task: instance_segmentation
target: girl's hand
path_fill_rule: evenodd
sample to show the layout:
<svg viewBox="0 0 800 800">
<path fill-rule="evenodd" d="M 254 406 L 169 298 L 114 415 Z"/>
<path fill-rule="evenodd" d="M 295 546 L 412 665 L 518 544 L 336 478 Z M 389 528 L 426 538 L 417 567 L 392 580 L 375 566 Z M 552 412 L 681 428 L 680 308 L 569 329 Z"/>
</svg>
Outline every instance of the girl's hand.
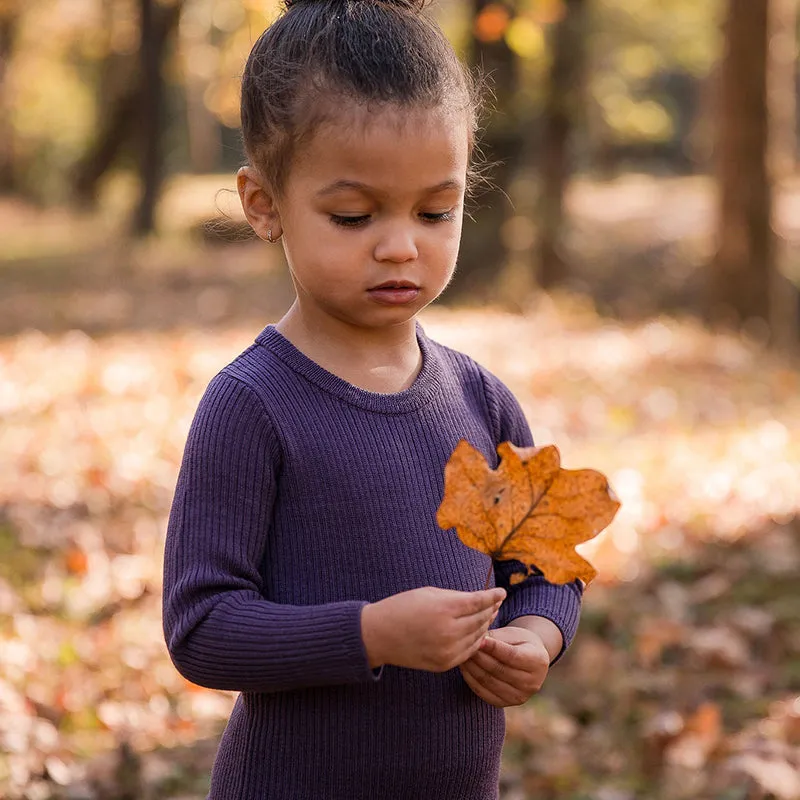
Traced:
<svg viewBox="0 0 800 800">
<path fill-rule="evenodd" d="M 475 693 L 489 704 L 500 708 L 523 704 L 541 688 L 548 672 L 551 656 L 541 636 L 522 627 L 511 626 L 490 631 L 483 641 L 479 650 L 466 662 L 460 668 L 466 682 Z"/>
<path fill-rule="evenodd" d="M 385 664 L 437 672 L 443 672 L 462 664 L 475 654 L 506 596 L 505 590 L 498 588 L 477 592 L 463 592 L 430 587 L 425 587 L 397 594 L 363 608 L 361 621 L 363 638 L 370 666 L 374 668 Z"/>
</svg>

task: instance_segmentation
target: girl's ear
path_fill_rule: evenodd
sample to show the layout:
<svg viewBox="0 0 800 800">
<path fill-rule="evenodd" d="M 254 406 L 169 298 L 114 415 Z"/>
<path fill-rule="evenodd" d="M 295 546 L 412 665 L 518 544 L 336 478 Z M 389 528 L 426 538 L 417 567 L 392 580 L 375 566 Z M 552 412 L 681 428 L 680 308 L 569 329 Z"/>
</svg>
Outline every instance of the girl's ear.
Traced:
<svg viewBox="0 0 800 800">
<path fill-rule="evenodd" d="M 279 213 L 275 201 L 274 194 L 262 177 L 253 167 L 248 166 L 240 168 L 237 174 L 237 187 L 244 212 L 247 219 L 254 231 L 261 239 L 276 242 L 282 234 L 282 230 Z"/>
</svg>

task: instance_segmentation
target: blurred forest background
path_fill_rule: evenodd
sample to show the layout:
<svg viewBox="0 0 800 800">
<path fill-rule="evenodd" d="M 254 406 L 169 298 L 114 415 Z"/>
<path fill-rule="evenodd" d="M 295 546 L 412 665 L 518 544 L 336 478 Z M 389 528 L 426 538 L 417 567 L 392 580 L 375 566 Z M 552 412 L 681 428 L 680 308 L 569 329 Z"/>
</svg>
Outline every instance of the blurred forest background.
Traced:
<svg viewBox="0 0 800 800">
<path fill-rule="evenodd" d="M 538 444 L 557 443 L 567 467 L 593 466 L 607 473 L 624 506 L 611 528 L 583 550 L 601 570 L 588 593 L 579 637 L 538 698 L 510 712 L 502 785 L 503 800 L 800 800 L 800 364 L 800 181 L 797 174 L 798 0 L 438 0 L 431 9 L 465 59 L 489 73 L 494 89 L 481 145 L 494 183 L 479 196 L 465 230 L 457 278 L 444 299 L 422 319 L 431 335 L 473 355 L 507 382 L 523 403 Z M 233 182 L 243 158 L 238 131 L 238 80 L 251 44 L 279 9 L 267 0 L 0 0 L 0 780 L 0 797 L 12 800 L 204 798 L 214 749 L 233 697 L 190 685 L 174 672 L 160 636 L 160 575 L 165 523 L 189 421 L 207 381 L 289 306 L 293 294 L 280 253 L 248 235 Z"/>
</svg>

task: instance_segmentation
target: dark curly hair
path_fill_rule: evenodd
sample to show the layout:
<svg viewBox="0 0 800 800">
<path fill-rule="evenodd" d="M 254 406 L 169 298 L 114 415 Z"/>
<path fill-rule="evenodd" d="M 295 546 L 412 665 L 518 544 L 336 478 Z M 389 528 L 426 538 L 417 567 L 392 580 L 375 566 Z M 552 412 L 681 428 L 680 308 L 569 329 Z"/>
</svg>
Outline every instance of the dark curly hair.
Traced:
<svg viewBox="0 0 800 800">
<path fill-rule="evenodd" d="M 461 62 L 439 28 L 422 13 L 426 0 L 286 0 L 284 13 L 259 37 L 249 56 L 242 79 L 241 112 L 243 143 L 249 162 L 259 169 L 274 191 L 280 194 L 296 148 L 326 120 L 336 115 L 345 99 L 367 108 L 385 104 L 405 108 L 455 107 L 465 112 L 474 143 L 480 99 L 476 80 Z"/>
</svg>

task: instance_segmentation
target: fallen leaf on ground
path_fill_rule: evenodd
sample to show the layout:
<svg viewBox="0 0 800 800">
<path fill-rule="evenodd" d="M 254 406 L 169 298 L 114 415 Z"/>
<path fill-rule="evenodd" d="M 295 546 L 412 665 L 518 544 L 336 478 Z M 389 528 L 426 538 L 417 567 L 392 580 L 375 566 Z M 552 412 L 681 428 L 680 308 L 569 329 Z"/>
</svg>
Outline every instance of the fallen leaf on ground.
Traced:
<svg viewBox="0 0 800 800">
<path fill-rule="evenodd" d="M 554 446 L 519 448 L 506 441 L 496 448 L 501 460 L 496 470 L 491 470 L 483 455 L 463 439 L 456 447 L 445 468 L 444 497 L 437 513 L 437 522 L 442 529 L 454 528 L 464 544 L 488 555 L 494 560 L 518 560 L 530 571 L 537 570 L 551 583 L 563 584 L 579 579 L 589 584 L 597 574 L 595 568 L 574 550 L 574 546 L 593 538 L 611 522 L 620 505 L 605 476 L 594 470 L 567 470 L 561 468 L 559 450 Z"/>
<path fill-rule="evenodd" d="M 796 767 L 782 760 L 766 758 L 757 754 L 748 753 L 739 756 L 731 762 L 732 769 L 750 776 L 761 788 L 779 800 L 800 800 L 800 776 Z"/>
<path fill-rule="evenodd" d="M 714 703 L 708 702 L 700 705 L 694 713 L 685 719 L 682 730 L 666 748 L 665 755 L 667 762 L 689 769 L 701 769 L 721 743 L 723 735 L 722 720 L 720 707 Z"/>
<path fill-rule="evenodd" d="M 635 640 L 635 648 L 639 663 L 646 669 L 654 667 L 660 660 L 665 649 L 680 643 L 685 640 L 689 633 L 687 626 L 677 621 L 658 617 L 645 617 L 639 624 Z"/>
</svg>

